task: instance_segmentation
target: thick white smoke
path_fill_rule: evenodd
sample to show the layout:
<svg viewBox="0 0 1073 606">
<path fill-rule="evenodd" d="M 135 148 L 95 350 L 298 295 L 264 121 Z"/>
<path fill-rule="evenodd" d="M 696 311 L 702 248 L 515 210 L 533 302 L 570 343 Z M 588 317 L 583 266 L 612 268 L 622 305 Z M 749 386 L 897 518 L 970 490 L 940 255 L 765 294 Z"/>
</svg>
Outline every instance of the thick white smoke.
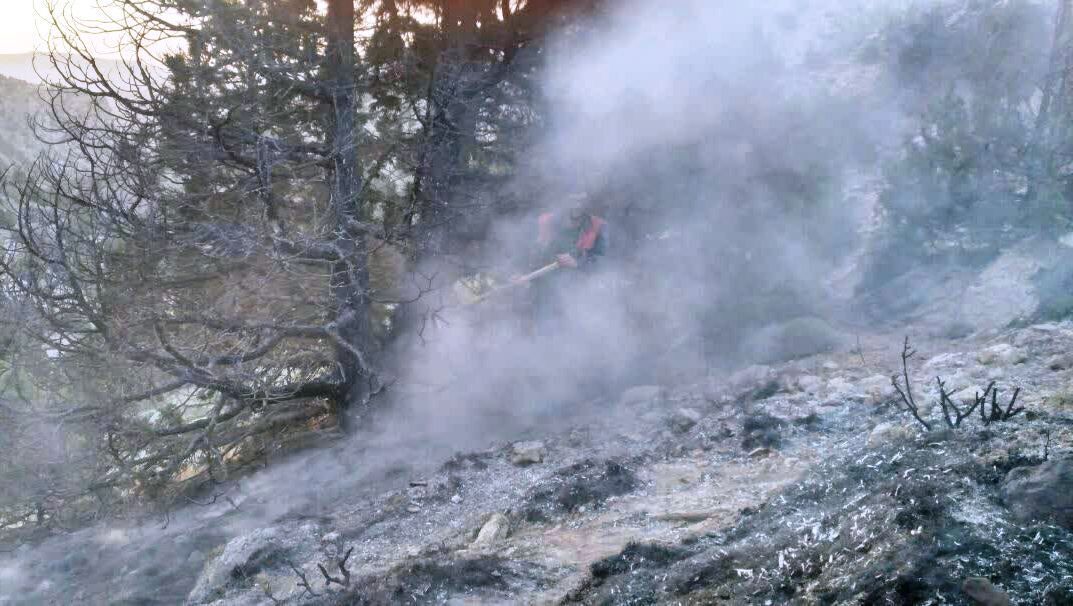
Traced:
<svg viewBox="0 0 1073 606">
<path fill-rule="evenodd" d="M 749 343 L 749 336 L 766 325 L 803 317 L 829 317 L 834 313 L 829 291 L 830 276 L 844 269 L 867 213 L 845 195 L 853 176 L 874 168 L 878 146 L 898 129 L 897 110 L 875 93 L 883 86 L 874 68 L 856 62 L 850 52 L 865 36 L 857 27 L 876 27 L 891 4 L 860 1 L 750 4 L 687 0 L 671 3 L 625 2 L 568 26 L 548 45 L 541 104 L 547 126 L 512 187 L 534 203 L 528 214 L 499 221 L 478 265 L 502 276 L 517 272 L 536 235 L 536 213 L 559 210 L 572 193 L 587 192 L 597 213 L 609 220 L 610 252 L 601 271 L 582 279 L 552 275 L 563 291 L 561 322 L 551 334 L 528 334 L 524 293 L 474 308 L 444 310 L 440 321 L 401 357 L 408 361 L 397 386 L 408 411 L 407 432 L 422 426 L 464 445 L 517 435 L 532 427 L 583 413 L 589 400 L 612 399 L 619 388 L 633 384 L 693 377 L 712 368 L 738 365 L 769 354 L 764 343 Z"/>
</svg>

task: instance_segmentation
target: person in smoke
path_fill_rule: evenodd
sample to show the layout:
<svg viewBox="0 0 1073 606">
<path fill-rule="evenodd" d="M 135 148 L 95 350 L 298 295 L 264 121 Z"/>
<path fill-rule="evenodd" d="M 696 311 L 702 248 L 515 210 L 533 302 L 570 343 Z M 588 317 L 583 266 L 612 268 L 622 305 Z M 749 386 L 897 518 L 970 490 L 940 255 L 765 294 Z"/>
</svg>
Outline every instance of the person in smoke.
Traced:
<svg viewBox="0 0 1073 606">
<path fill-rule="evenodd" d="M 569 198 L 569 206 L 561 213 L 548 212 L 541 214 L 538 219 L 537 244 L 537 260 L 556 261 L 562 268 L 583 269 L 591 269 L 606 253 L 608 239 L 606 221 L 590 212 L 589 197 L 585 194 L 575 194 Z"/>
<path fill-rule="evenodd" d="M 531 283 L 529 302 L 531 310 L 531 331 L 546 334 L 554 327 L 561 327 L 566 314 L 563 309 L 571 303 L 571 295 L 576 293 L 579 280 L 584 280 L 602 265 L 608 249 L 608 229 L 606 220 L 592 213 L 589 195 L 581 193 L 570 196 L 566 208 L 558 212 L 546 212 L 538 216 L 535 243 L 526 259 L 529 272 L 555 262 L 560 270 L 536 279 Z"/>
</svg>

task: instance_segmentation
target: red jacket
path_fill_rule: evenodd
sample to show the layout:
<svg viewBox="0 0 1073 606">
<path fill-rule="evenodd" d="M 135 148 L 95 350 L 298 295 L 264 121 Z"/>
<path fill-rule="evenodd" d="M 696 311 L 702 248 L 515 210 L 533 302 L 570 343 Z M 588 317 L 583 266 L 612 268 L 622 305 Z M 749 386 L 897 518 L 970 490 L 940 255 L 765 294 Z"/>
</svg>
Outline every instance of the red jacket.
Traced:
<svg viewBox="0 0 1073 606">
<path fill-rule="evenodd" d="M 576 251 L 585 256 L 592 254 L 602 254 L 602 246 L 596 246 L 601 243 L 601 237 L 604 233 L 606 221 L 600 217 L 593 215 L 589 215 L 589 224 L 579 235 L 575 245 Z M 538 243 L 542 246 L 550 245 L 554 239 L 557 217 L 554 213 L 542 213 L 538 219 Z M 569 251 L 554 251 L 558 253 L 564 253 Z"/>
</svg>

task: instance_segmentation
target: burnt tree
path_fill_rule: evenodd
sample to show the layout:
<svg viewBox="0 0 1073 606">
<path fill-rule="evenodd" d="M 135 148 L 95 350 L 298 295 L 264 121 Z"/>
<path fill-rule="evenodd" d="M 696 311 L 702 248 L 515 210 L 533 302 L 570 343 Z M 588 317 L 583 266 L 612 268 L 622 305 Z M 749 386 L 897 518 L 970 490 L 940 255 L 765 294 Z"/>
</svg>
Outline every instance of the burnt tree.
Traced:
<svg viewBox="0 0 1073 606">
<path fill-rule="evenodd" d="M 368 262 L 373 243 L 389 239 L 367 203 L 364 145 L 371 139 L 360 108 L 366 77 L 356 49 L 354 0 L 330 0 L 322 11 L 313 0 L 212 3 L 163 0 L 118 0 L 100 29 L 121 32 L 125 59 L 118 63 L 100 62 L 91 51 L 94 32 L 68 18 L 63 0 L 53 0 L 45 7 L 53 23 L 49 43 L 47 109 L 36 125 L 39 135 L 53 151 L 5 187 L 5 202 L 14 218 L 0 237 L 8 244 L 0 261 L 0 282 L 33 312 L 19 329 L 37 341 L 66 378 L 52 393 L 64 402 L 47 413 L 57 423 L 92 423 L 99 438 L 96 448 L 108 458 L 90 489 L 109 489 L 132 482 L 151 493 L 180 481 L 221 482 L 235 466 L 265 454 L 297 431 L 329 429 L 368 402 L 378 388 L 369 309 L 379 295 L 370 288 Z"/>
</svg>

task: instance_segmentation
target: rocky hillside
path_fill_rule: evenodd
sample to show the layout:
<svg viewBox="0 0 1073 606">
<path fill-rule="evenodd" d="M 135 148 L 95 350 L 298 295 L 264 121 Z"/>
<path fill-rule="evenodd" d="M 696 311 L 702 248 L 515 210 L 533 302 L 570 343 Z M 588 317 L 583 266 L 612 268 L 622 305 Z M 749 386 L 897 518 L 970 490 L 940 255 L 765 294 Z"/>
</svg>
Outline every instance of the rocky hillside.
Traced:
<svg viewBox="0 0 1073 606">
<path fill-rule="evenodd" d="M 952 341 L 921 337 L 907 368 L 928 432 L 906 412 L 888 377 L 900 367 L 901 335 L 871 336 L 857 349 L 749 369 L 689 385 L 637 386 L 612 399 L 578 404 L 487 450 L 451 453 L 406 441 L 361 440 L 268 470 L 230 493 L 213 495 L 184 511 L 139 524 L 95 528 L 21 547 L 0 563 L 0 603 L 249 604 L 655 604 L 918 604 L 1070 604 L 1073 599 L 1073 516 L 1073 324 L 1043 324 Z M 986 422 L 975 411 L 955 429 L 945 428 L 934 387 L 938 375 L 962 412 L 993 381 L 1004 410 L 1016 386 L 1022 388 L 1011 419 Z"/>
<path fill-rule="evenodd" d="M 12 164 L 25 164 L 32 161 L 43 148 L 41 144 L 34 136 L 29 123 L 30 117 L 42 107 L 37 87 L 22 80 L 0 75 L 0 169 Z"/>
</svg>

